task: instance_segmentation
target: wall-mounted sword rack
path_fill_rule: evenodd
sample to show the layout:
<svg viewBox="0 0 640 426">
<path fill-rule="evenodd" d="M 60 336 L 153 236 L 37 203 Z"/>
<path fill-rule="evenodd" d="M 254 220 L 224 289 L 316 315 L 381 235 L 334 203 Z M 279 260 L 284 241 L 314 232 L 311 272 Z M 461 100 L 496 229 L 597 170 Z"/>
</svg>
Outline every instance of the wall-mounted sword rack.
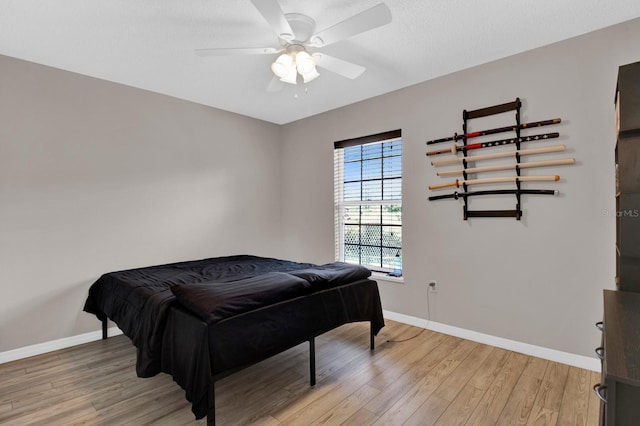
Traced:
<svg viewBox="0 0 640 426">
<path fill-rule="evenodd" d="M 521 176 L 521 169 L 527 168 L 574 164 L 575 160 L 571 158 L 521 163 L 521 156 L 564 151 L 565 145 L 559 145 L 521 150 L 520 143 L 527 142 L 542 141 L 560 137 L 558 132 L 521 136 L 522 129 L 546 126 L 561 123 L 560 118 L 528 123 L 521 123 L 520 115 L 521 101 L 517 97 L 515 101 L 471 111 L 463 110 L 463 133 L 444 138 L 427 141 L 427 145 L 453 141 L 451 149 L 436 150 L 427 152 L 427 156 L 446 154 L 454 154 L 456 158 L 430 162 L 433 166 L 461 163 L 463 169 L 438 172 L 438 176 L 462 175 L 462 179 L 447 183 L 428 186 L 430 190 L 454 186 L 463 188 L 462 192 L 455 192 L 451 194 L 431 196 L 430 201 L 453 198 L 463 200 L 463 220 L 474 217 L 513 217 L 520 221 L 522 216 L 521 195 L 557 195 L 558 191 L 551 190 L 521 189 L 521 183 L 528 181 L 557 181 L 560 177 L 556 175 L 530 176 Z M 475 196 L 498 195 L 513 194 L 516 199 L 516 208 L 512 210 L 469 210 L 469 198 Z M 468 121 L 474 119 L 502 113 L 515 111 L 515 125 L 473 132 L 468 132 Z M 515 189 L 484 190 L 472 192 L 468 190 L 468 185 L 496 183 L 501 182 L 515 182 Z M 516 163 L 503 165 L 479 167 L 469 167 L 468 163 L 475 163 L 475 161 L 513 157 Z M 467 174 L 496 171 L 501 170 L 514 170 L 516 175 L 490 178 L 469 179 Z M 469 151 L 497 146 L 509 145 L 514 143 L 516 150 L 468 156 Z M 478 143 L 467 143 L 473 138 L 511 131 L 515 132 L 515 137 Z M 458 152 L 462 152 L 462 157 L 457 157 Z M 461 140 L 462 145 L 455 144 Z"/>
</svg>

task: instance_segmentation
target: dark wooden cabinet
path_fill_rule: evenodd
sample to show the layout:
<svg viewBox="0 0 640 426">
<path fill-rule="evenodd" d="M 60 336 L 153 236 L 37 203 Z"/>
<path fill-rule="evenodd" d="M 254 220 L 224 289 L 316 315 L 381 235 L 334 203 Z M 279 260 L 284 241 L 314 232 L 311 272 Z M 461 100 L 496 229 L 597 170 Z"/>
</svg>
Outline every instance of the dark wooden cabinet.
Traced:
<svg viewBox="0 0 640 426">
<path fill-rule="evenodd" d="M 603 346 L 597 350 L 602 359 L 602 382 L 594 387 L 596 391 L 603 400 L 601 411 L 601 425 L 613 426 L 640 425 L 640 293 L 604 290 L 604 311 Z"/>
<path fill-rule="evenodd" d="M 596 351 L 602 362 L 602 381 L 593 388 L 601 399 L 600 425 L 613 426 L 640 425 L 640 62 L 619 67 L 616 97 L 616 145 L 615 149 L 616 187 L 616 291 L 604 290 L 604 311 L 602 344 Z"/>
<path fill-rule="evenodd" d="M 640 292 L 640 62 L 619 67 L 616 97 L 616 146 L 615 150 L 616 172 L 616 282 L 618 290 Z"/>
<path fill-rule="evenodd" d="M 619 67 L 616 101 L 617 111 L 617 129 L 618 135 L 623 137 L 628 136 L 639 135 L 640 123 L 640 62 L 637 62 Z"/>
</svg>

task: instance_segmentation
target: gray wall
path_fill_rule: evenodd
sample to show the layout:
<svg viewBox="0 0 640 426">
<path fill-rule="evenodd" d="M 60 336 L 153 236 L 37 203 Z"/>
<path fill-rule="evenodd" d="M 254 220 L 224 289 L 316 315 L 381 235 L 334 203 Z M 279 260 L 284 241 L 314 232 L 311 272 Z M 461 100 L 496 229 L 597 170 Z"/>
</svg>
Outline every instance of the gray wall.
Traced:
<svg viewBox="0 0 640 426">
<path fill-rule="evenodd" d="M 426 280 L 438 279 L 440 290 L 431 300 L 431 320 L 549 348 L 590 356 L 599 338 L 592 324 L 601 317 L 601 289 L 614 287 L 614 220 L 607 212 L 613 211 L 613 96 L 618 65 L 640 60 L 640 19 L 617 26 L 454 74 L 281 127 L 172 98 L 0 56 L 0 292 L 0 352 L 98 329 L 97 321 L 81 310 L 88 287 L 103 272 L 152 264 L 236 253 L 247 253 L 319 262 L 333 261 L 333 141 L 401 128 L 404 136 L 404 284 L 380 282 L 384 308 L 426 319 Z M 561 174 L 560 183 L 527 185 L 560 189 L 561 197 L 524 199 L 525 220 L 479 219 L 463 222 L 458 201 L 427 202 L 427 184 L 441 182 L 425 155 L 424 141 L 460 130 L 460 111 L 513 100 L 517 95 L 524 100 L 524 122 L 562 116 L 563 124 L 557 127 L 578 165 L 539 172 Z"/>
<path fill-rule="evenodd" d="M 426 282 L 436 278 L 440 291 L 431 298 L 431 319 L 437 322 L 580 355 L 593 356 L 593 348 L 601 342 L 593 323 L 601 318 L 602 289 L 614 287 L 614 219 L 611 213 L 614 209 L 614 95 L 618 65 L 640 60 L 640 19 L 450 75 L 290 124 L 283 127 L 283 160 L 282 189 L 286 195 L 283 212 L 285 256 L 295 259 L 322 262 L 333 260 L 333 210 L 332 141 L 402 128 L 404 144 L 403 187 L 404 283 L 379 282 L 385 309 L 421 318 L 427 318 Z M 425 156 L 425 140 L 443 137 L 461 129 L 461 111 L 510 101 L 518 97 L 523 99 L 523 122 L 562 117 L 563 124 L 539 131 L 559 131 L 568 151 L 555 157 L 576 157 L 577 165 L 530 171 L 522 174 L 561 174 L 560 183 L 527 184 L 523 187 L 559 189 L 560 197 L 524 197 L 524 219 L 475 219 L 463 222 L 460 201 L 427 202 L 427 185 L 442 182 Z M 489 120 L 483 124 L 472 123 L 474 131 L 495 124 Z M 473 200 L 472 208 L 506 208 L 486 205 Z"/>
<path fill-rule="evenodd" d="M 0 352 L 99 329 L 98 320 L 81 311 L 89 285 L 104 272 L 153 264 L 239 253 L 278 256 L 281 236 L 280 207 L 280 126 L 136 89 L 0 56 L 0 293 Z"/>
</svg>

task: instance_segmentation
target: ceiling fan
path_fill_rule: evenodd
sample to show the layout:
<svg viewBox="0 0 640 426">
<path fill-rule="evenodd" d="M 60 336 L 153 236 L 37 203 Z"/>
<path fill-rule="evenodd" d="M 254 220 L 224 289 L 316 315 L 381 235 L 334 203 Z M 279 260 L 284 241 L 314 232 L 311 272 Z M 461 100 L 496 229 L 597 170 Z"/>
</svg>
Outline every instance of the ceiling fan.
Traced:
<svg viewBox="0 0 640 426">
<path fill-rule="evenodd" d="M 195 53 L 200 56 L 266 55 L 280 54 L 272 64 L 271 68 L 276 77 L 281 81 L 292 84 L 309 82 L 320 76 L 315 65 L 350 79 L 356 79 L 367 69 L 363 66 L 334 57 L 314 50 L 390 23 L 392 19 L 390 9 L 382 2 L 375 6 L 357 14 L 319 32 L 315 32 L 315 21 L 306 15 L 295 13 L 284 13 L 276 0 L 250 0 L 277 35 L 281 46 L 275 47 L 217 48 L 196 49 Z"/>
</svg>

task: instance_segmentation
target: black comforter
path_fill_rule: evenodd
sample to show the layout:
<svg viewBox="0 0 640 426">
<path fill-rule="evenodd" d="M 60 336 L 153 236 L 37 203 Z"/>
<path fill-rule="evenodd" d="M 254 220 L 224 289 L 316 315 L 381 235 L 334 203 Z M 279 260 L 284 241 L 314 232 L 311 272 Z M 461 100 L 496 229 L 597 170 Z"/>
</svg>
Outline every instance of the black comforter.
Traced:
<svg viewBox="0 0 640 426">
<path fill-rule="evenodd" d="M 160 358 L 163 333 L 168 308 L 178 300 L 181 305 L 209 324 L 248 311 L 368 277 L 371 273 L 367 268 L 337 262 L 323 266 L 255 256 L 238 255 L 140 268 L 104 274 L 91 286 L 84 310 L 97 316 L 101 320 L 107 317 L 114 321 L 131 340 L 138 350 L 137 365 L 137 374 L 141 377 L 153 376 L 160 371 Z"/>
<path fill-rule="evenodd" d="M 211 386 L 211 380 L 275 354 L 348 322 L 370 321 L 374 335 L 384 326 L 378 290 L 375 282 L 368 280 L 371 271 L 363 267 L 338 262 L 320 266 L 269 258 L 241 255 L 147 267 L 104 274 L 91 286 L 84 310 L 102 319 L 109 318 L 130 338 L 137 349 L 137 374 L 141 377 L 153 376 L 162 371 L 170 374 L 183 388 L 197 418 L 206 416 Z"/>
</svg>

